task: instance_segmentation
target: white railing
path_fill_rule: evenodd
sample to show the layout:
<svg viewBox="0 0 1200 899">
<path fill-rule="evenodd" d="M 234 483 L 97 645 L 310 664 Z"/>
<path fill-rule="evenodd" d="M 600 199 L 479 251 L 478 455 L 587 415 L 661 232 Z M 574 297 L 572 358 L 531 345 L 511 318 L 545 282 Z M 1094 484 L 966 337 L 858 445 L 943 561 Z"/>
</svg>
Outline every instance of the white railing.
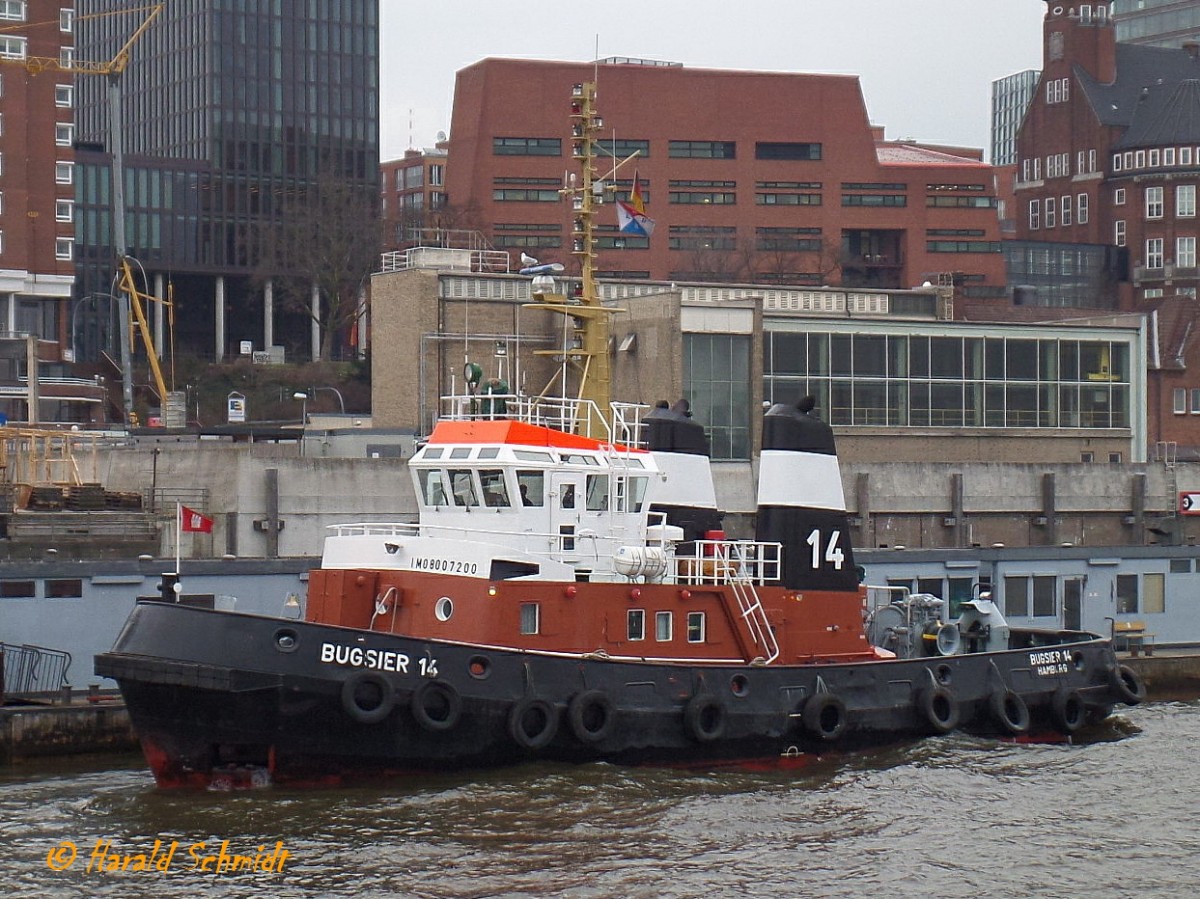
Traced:
<svg viewBox="0 0 1200 899">
<path fill-rule="evenodd" d="M 698 540 L 693 543 L 695 550 L 693 555 L 676 555 L 680 583 L 699 585 L 722 585 L 736 581 L 760 585 L 779 582 L 782 544 L 777 542 L 729 540 Z"/>
</svg>

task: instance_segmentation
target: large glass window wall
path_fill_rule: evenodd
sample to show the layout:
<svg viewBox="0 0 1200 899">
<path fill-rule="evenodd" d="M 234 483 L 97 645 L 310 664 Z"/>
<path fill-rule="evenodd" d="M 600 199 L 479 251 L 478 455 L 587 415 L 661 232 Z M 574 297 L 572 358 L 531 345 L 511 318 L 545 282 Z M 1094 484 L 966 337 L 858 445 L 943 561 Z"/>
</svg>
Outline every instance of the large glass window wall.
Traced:
<svg viewBox="0 0 1200 899">
<path fill-rule="evenodd" d="M 1054 338 L 962 337 L 772 331 L 764 335 L 764 399 L 769 402 L 793 402 L 804 394 L 816 396 L 819 414 L 833 425 L 856 426 L 1102 429 L 1130 427 L 1130 346 L 1124 342 Z"/>
<path fill-rule="evenodd" d="M 719 460 L 741 460 L 750 458 L 750 364 L 751 342 L 749 337 L 743 335 L 694 333 L 683 335 L 683 370 L 685 390 L 694 418 L 704 425 L 710 440 L 711 459 Z"/>
</svg>

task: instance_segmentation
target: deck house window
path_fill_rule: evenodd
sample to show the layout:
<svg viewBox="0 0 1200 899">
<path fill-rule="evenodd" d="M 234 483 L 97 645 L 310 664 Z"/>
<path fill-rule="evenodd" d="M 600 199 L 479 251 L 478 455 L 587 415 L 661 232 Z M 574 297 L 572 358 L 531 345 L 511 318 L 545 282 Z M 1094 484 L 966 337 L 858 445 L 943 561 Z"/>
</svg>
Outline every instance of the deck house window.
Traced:
<svg viewBox="0 0 1200 899">
<path fill-rule="evenodd" d="M 655 626 L 656 640 L 659 642 L 670 642 L 673 638 L 673 614 L 669 611 L 658 611 L 655 616 Z"/>
<path fill-rule="evenodd" d="M 1022 576 L 1016 577 L 1010 576 L 1004 578 L 1004 614 L 1009 617 L 1027 617 L 1029 613 L 1029 578 Z"/>
<path fill-rule="evenodd" d="M 528 603 L 522 603 L 520 607 L 520 633 L 523 635 L 537 635 L 540 631 L 540 605 L 537 603 L 530 602 Z"/>
<path fill-rule="evenodd" d="M 5 580 L 0 582 L 0 598 L 36 598 L 36 584 L 34 580 Z"/>
<path fill-rule="evenodd" d="M 645 610 L 639 609 L 632 609 L 627 611 L 627 638 L 631 641 L 641 641 L 645 639 Z"/>
<path fill-rule="evenodd" d="M 1165 612 L 1165 575 L 1161 573 L 1148 573 L 1143 576 L 1143 606 L 1142 611 L 1146 614 L 1161 613 Z"/>
<path fill-rule="evenodd" d="M 705 642 L 706 636 L 706 618 L 704 612 L 689 612 L 687 618 L 687 641 L 690 643 L 701 643 Z"/>
</svg>

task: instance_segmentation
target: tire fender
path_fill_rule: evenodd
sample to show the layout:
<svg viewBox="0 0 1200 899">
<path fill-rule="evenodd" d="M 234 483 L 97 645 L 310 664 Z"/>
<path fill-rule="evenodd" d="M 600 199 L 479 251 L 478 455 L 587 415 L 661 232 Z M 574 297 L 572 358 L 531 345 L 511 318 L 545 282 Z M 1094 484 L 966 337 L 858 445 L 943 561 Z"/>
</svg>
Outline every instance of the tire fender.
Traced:
<svg viewBox="0 0 1200 899">
<path fill-rule="evenodd" d="M 351 674 L 343 683 L 341 689 L 341 702 L 344 710 L 351 719 L 363 724 L 375 724 L 387 718 L 395 704 L 395 693 L 390 681 L 380 673 L 373 671 L 361 671 Z M 369 685 L 379 692 L 379 702 L 374 705 L 364 704 L 359 694 L 360 688 Z"/>
</svg>

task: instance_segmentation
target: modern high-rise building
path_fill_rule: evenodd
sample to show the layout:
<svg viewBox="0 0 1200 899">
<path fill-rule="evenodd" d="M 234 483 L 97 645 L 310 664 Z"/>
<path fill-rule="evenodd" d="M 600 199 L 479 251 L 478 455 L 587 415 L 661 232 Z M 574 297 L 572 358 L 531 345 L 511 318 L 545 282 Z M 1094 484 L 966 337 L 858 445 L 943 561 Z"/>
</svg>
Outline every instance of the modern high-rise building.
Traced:
<svg viewBox="0 0 1200 899">
<path fill-rule="evenodd" d="M 990 162 L 996 166 L 1009 166 L 1016 163 L 1016 137 L 1030 101 L 1036 89 L 1040 74 L 1038 70 L 1030 69 L 992 81 L 991 115 L 991 141 Z"/>
<path fill-rule="evenodd" d="M 858 79 L 852 76 L 700 69 L 618 57 L 594 63 L 486 59 L 458 72 L 446 180 L 448 208 L 472 213 L 465 225 L 482 231 L 497 249 L 572 265 L 573 215 L 558 193 L 575 151 L 570 114 L 573 85 L 595 79 L 606 125 L 597 175 L 611 188 L 604 200 L 628 200 L 636 181 L 656 230 L 649 235 L 620 230 L 615 202 L 600 214 L 596 238 L 596 273 L 616 279 L 898 288 L 951 277 L 966 298 L 992 300 L 1006 296 L 993 169 L 977 151 L 884 140 L 883 128 L 870 124 Z"/>
<path fill-rule="evenodd" d="M 309 315 L 263 277 L 258 267 L 264 240 L 282 225 L 285 211 L 324 179 L 334 179 L 375 199 L 378 194 L 378 0 L 282 3 L 277 0 L 171 0 L 131 49 L 131 60 L 120 80 L 127 242 L 154 294 L 174 294 L 177 348 L 218 360 L 246 345 L 257 351 L 283 346 L 288 358 L 308 358 L 319 343 Z M 108 124 L 111 113 L 107 79 L 78 76 L 79 297 L 111 292 L 113 233 Z M 117 0 L 78 0 L 78 59 L 110 60 L 146 13 L 112 14 L 129 6 Z M 111 320 L 102 304 L 88 302 L 78 327 L 90 353 L 111 348 L 113 335 L 100 327 Z"/>
<path fill-rule="evenodd" d="M 1116 36 L 1118 41 L 1178 48 L 1187 42 L 1200 40 L 1200 0 L 1115 0 L 1112 5 L 1112 14 L 1116 23 Z"/>
</svg>

